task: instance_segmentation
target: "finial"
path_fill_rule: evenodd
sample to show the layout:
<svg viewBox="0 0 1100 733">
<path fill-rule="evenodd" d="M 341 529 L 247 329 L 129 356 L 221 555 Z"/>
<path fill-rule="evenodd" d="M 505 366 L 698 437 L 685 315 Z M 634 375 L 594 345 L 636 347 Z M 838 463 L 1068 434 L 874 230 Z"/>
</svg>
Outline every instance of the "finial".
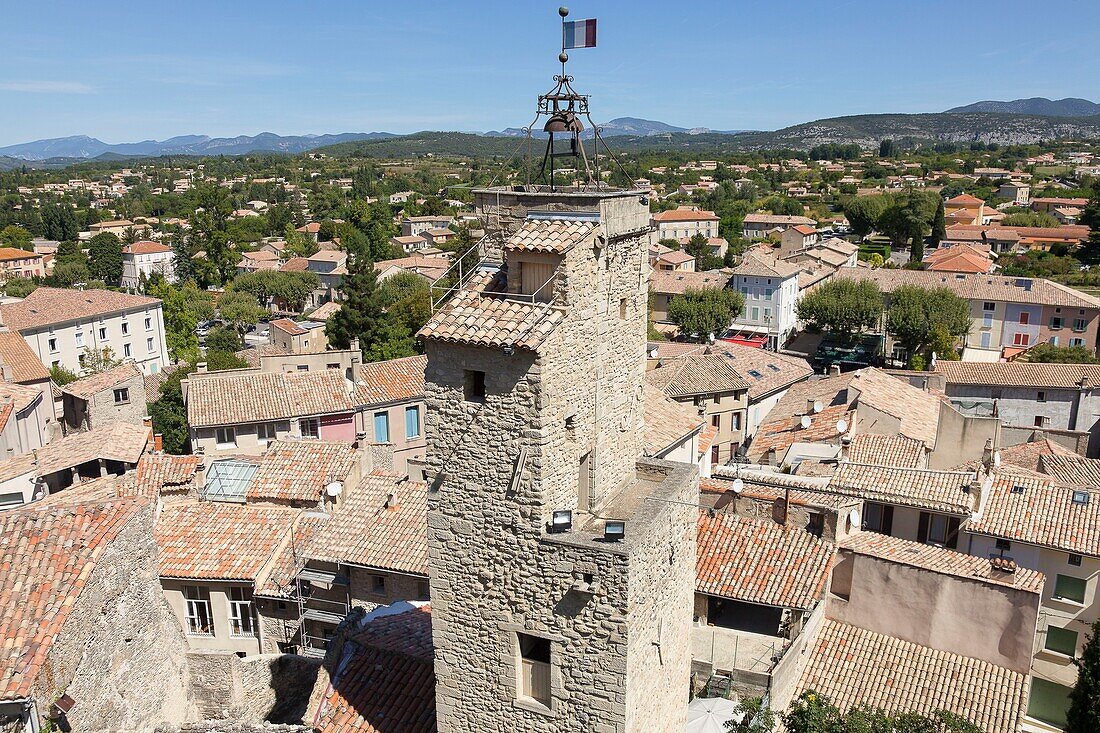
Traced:
<svg viewBox="0 0 1100 733">
<path fill-rule="evenodd" d="M 565 6 L 561 6 L 558 11 L 560 16 L 563 18 L 567 17 L 569 13 L 569 9 Z"/>
<path fill-rule="evenodd" d="M 563 51 L 559 55 L 559 61 L 564 64 L 568 61 L 568 54 Z"/>
</svg>

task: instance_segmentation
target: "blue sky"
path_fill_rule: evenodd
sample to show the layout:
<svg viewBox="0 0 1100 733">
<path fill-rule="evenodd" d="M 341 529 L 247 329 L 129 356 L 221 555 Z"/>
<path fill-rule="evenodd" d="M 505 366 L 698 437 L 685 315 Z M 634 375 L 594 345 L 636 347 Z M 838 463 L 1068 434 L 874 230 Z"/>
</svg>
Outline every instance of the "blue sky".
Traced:
<svg viewBox="0 0 1100 733">
<path fill-rule="evenodd" d="M 458 3 L 243 0 L 112 3 L 35 1 L 6 3 L 0 28 L 0 145 L 84 133 L 112 143 L 187 134 L 232 135 L 268 131 L 285 134 L 383 130 L 402 133 L 425 129 L 489 130 L 528 123 L 537 94 L 550 86 L 561 36 L 556 4 L 522 0 Z M 1002 1 L 878 0 L 598 1 L 571 4 L 572 18 L 598 17 L 599 47 L 573 52 L 570 67 L 578 88 L 591 94 L 595 119 L 632 116 L 717 129 L 771 129 L 824 117 L 863 113 L 936 111 L 982 99 L 1079 96 L 1100 102 L 1100 55 L 1094 50 L 1100 7 L 1094 0 Z"/>
</svg>

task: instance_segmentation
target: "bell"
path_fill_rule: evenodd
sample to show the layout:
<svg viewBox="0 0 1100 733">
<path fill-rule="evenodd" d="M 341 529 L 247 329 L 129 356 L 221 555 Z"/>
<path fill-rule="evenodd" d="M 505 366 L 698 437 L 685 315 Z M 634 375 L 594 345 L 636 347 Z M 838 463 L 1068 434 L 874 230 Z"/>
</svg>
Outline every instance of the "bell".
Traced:
<svg viewBox="0 0 1100 733">
<path fill-rule="evenodd" d="M 579 133 L 583 131 L 584 127 L 581 122 L 571 110 L 556 111 L 547 121 L 544 126 L 543 131 L 550 133 L 561 133 L 566 132 Z"/>
</svg>

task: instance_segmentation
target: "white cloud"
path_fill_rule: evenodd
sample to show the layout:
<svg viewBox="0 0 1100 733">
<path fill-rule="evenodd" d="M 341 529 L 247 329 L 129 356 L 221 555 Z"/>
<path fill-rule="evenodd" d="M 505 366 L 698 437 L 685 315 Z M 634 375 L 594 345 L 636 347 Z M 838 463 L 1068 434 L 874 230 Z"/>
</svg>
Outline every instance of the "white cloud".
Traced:
<svg viewBox="0 0 1100 733">
<path fill-rule="evenodd" d="M 32 93 L 77 94 L 89 94 L 95 91 L 92 86 L 80 82 L 64 81 L 13 81 L 9 82 L 0 82 L 0 91 Z"/>
</svg>

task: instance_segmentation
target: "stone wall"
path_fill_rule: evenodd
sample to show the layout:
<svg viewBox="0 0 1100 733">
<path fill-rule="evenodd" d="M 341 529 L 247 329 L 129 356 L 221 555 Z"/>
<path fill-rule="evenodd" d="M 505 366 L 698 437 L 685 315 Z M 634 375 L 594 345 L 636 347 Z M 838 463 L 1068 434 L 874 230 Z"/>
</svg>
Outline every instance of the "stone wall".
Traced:
<svg viewBox="0 0 1100 733">
<path fill-rule="evenodd" d="M 319 676 L 321 661 L 288 654 L 262 654 L 242 658 L 231 652 L 201 651 L 188 655 L 191 671 L 188 693 L 196 708 L 198 717 L 205 719 L 284 723 L 300 723 L 306 718 L 311 696 Z"/>
<path fill-rule="evenodd" d="M 67 434 L 84 431 L 103 426 L 115 421 L 120 421 L 135 425 L 143 425 L 143 418 L 148 414 L 143 376 L 139 374 L 129 380 L 94 394 L 85 401 L 66 394 L 63 400 L 65 430 Z M 116 389 L 129 389 L 128 401 L 121 404 L 115 404 L 114 393 Z"/>
<path fill-rule="evenodd" d="M 67 717 L 74 731 L 147 730 L 160 723 L 186 720 L 192 710 L 186 694 L 187 662 L 186 639 L 162 595 L 157 575 L 156 548 L 152 533 L 153 507 L 148 504 L 129 521 L 117 537 L 106 547 L 51 648 L 45 667 L 35 683 L 34 694 L 42 714 L 61 693 L 66 693 L 78 702 Z"/>
</svg>

